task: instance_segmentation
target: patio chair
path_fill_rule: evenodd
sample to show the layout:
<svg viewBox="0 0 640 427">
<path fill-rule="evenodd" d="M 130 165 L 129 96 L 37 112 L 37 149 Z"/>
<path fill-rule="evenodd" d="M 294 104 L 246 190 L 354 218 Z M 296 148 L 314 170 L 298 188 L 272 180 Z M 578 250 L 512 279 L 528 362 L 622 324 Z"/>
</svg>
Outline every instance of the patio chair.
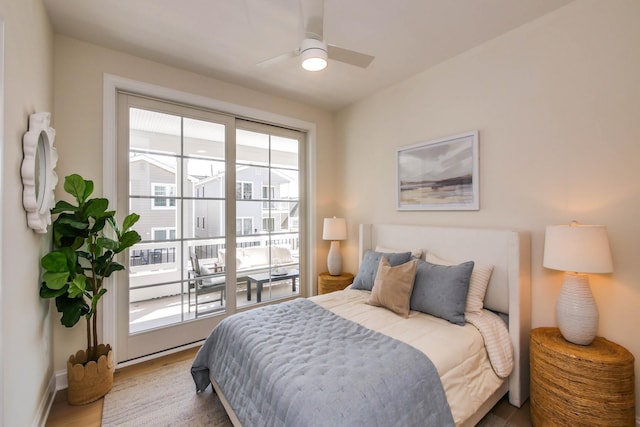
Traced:
<svg viewBox="0 0 640 427">
<path fill-rule="evenodd" d="M 226 278 L 224 273 L 221 274 L 204 266 L 200 266 L 198 258 L 196 254 L 192 253 L 190 257 L 192 269 L 188 271 L 189 279 L 188 292 L 189 312 L 191 308 L 191 292 L 193 288 L 195 303 L 195 313 L 197 318 L 201 314 L 199 310 L 199 305 L 204 303 L 197 301 L 202 295 L 215 292 L 219 292 L 219 299 L 207 300 L 207 303 L 219 301 L 221 306 L 224 306 L 226 286 Z"/>
</svg>

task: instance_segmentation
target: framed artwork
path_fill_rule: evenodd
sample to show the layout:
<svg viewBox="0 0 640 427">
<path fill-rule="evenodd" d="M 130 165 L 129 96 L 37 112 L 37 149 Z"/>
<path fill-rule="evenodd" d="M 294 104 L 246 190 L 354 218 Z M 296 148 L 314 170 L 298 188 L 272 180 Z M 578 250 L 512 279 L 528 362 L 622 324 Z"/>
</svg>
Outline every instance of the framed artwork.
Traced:
<svg viewBox="0 0 640 427">
<path fill-rule="evenodd" d="M 397 210 L 479 210 L 479 170 L 478 147 L 478 131 L 472 131 L 459 135 L 433 140 L 402 148 L 397 150 Z"/>
</svg>

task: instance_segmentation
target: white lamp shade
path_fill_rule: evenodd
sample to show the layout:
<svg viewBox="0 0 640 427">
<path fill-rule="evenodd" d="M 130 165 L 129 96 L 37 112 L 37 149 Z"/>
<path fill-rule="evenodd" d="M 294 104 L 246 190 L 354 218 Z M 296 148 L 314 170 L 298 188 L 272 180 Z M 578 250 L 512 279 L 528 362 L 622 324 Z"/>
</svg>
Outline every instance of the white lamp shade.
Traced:
<svg viewBox="0 0 640 427">
<path fill-rule="evenodd" d="M 543 266 L 552 269 L 580 273 L 609 273 L 613 271 L 612 259 L 605 226 L 595 225 L 584 225 L 573 223 L 569 225 L 562 225 L 546 226 Z"/>
<path fill-rule="evenodd" d="M 346 240 L 347 234 L 346 222 L 344 218 L 338 218 L 335 217 L 331 218 L 325 218 L 323 226 L 323 240 L 330 240 L 334 241 L 339 240 Z"/>
</svg>

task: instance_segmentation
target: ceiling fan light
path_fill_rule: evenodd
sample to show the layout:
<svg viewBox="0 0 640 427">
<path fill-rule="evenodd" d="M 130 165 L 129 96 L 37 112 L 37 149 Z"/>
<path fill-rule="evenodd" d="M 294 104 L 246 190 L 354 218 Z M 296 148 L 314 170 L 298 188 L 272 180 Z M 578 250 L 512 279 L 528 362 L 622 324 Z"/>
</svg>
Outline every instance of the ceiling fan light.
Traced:
<svg viewBox="0 0 640 427">
<path fill-rule="evenodd" d="M 305 70 L 310 71 L 319 71 L 325 69 L 327 65 L 327 59 L 320 57 L 311 56 L 307 58 L 303 58 L 302 62 L 302 66 Z"/>
<path fill-rule="evenodd" d="M 320 71 L 327 67 L 327 47 L 325 43 L 319 40 L 311 39 L 305 39 L 302 44 L 301 53 L 302 67 L 308 71 Z"/>
</svg>

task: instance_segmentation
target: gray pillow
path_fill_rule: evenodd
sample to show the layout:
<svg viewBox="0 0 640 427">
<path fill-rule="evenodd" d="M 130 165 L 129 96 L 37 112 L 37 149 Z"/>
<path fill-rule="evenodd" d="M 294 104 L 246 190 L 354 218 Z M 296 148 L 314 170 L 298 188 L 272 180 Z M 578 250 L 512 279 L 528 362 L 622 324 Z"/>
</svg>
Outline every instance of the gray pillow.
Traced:
<svg viewBox="0 0 640 427">
<path fill-rule="evenodd" d="M 358 272 L 350 289 L 372 290 L 380 261 L 383 256 L 387 258 L 391 266 L 396 266 L 408 262 L 411 258 L 411 252 L 399 253 L 385 253 L 368 250 L 364 255 L 363 259 Z"/>
<path fill-rule="evenodd" d="M 445 319 L 452 323 L 460 325 L 465 325 L 465 308 L 470 279 L 474 264 L 473 260 L 454 266 L 445 266 L 432 264 L 426 261 L 420 260 L 418 266 L 409 308 Z"/>
</svg>

